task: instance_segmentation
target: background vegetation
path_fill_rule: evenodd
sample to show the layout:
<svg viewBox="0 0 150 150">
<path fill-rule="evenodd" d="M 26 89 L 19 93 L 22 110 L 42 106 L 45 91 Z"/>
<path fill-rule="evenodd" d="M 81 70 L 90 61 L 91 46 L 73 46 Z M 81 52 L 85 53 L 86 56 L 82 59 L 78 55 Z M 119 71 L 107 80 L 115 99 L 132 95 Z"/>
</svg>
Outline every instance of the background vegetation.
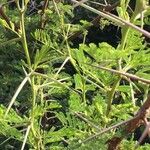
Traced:
<svg viewBox="0 0 150 150">
<path fill-rule="evenodd" d="M 0 6 L 0 101 L 0 149 L 13 150 L 25 150 L 31 149 L 42 150 L 62 150 L 60 149 L 94 150 L 137 149 L 142 150 L 149 149 L 149 120 L 148 116 L 150 104 L 149 90 L 150 78 L 150 54 L 149 43 L 150 33 L 148 32 L 150 23 L 149 16 L 149 2 L 146 0 L 138 0 L 132 1 L 128 0 L 108 1 L 89 0 L 84 3 L 80 3 L 74 0 L 67 1 L 55 0 L 46 0 L 42 1 L 34 0 L 10 1 L 2 0 Z"/>
</svg>

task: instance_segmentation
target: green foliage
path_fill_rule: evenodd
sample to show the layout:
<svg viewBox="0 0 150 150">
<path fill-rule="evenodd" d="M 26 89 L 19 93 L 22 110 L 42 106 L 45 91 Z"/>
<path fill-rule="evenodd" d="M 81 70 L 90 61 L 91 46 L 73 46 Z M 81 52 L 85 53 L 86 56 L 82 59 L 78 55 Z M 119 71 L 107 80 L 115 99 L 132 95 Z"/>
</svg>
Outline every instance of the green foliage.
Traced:
<svg viewBox="0 0 150 150">
<path fill-rule="evenodd" d="M 2 148 L 11 147 L 15 147 L 14 143 L 9 141 L 9 139 L 16 141 L 22 149 L 52 149 L 56 150 L 65 149 L 92 150 L 107 149 L 107 141 L 116 134 L 121 135 L 123 131 L 122 126 L 121 127 L 99 135 L 97 138 L 87 139 L 106 128 L 114 125 L 120 122 L 131 118 L 140 107 L 139 102 L 146 97 L 149 91 L 149 85 L 138 81 L 131 81 L 128 77 L 114 74 L 111 70 L 118 70 L 125 73 L 131 73 L 145 79 L 150 79 L 149 73 L 150 71 L 150 50 L 145 40 L 140 33 L 132 29 L 126 30 L 127 27 L 122 26 L 122 38 L 117 47 L 111 45 L 104 41 L 97 45 L 93 43 L 86 44 L 83 38 L 83 44 L 75 45 L 76 48 L 71 48 L 73 43 L 68 39 L 77 31 L 82 31 L 84 35 L 87 31 L 87 28 L 92 24 L 85 20 L 80 20 L 80 24 L 71 24 L 74 13 L 71 5 L 66 5 L 62 3 L 58 3 L 51 2 L 44 12 L 40 15 L 42 10 L 39 10 L 37 14 L 31 16 L 25 13 L 24 8 L 31 4 L 26 0 L 24 6 L 19 9 L 9 10 L 6 8 L 8 15 L 11 19 L 11 28 L 3 17 L 0 20 L 0 41 L 3 45 L 0 45 L 0 85 L 1 83 L 0 91 L 1 95 L 0 100 L 1 103 L 0 108 L 0 141 L 2 144 Z M 126 8 L 129 1 L 121 1 L 122 9 L 120 6 L 117 11 L 120 17 L 128 20 L 131 18 Z M 133 139 L 129 140 L 124 138 L 121 144 L 121 149 L 133 149 L 135 142 Z M 39 26 L 42 15 L 43 15 L 46 21 L 43 30 Z M 19 22 L 21 26 L 17 32 L 15 29 L 15 24 Z M 102 23 L 109 26 L 111 22 L 106 22 L 102 19 Z M 148 146 L 148 144 L 138 148 L 145 150 Z M 100 69 L 93 66 L 100 66 L 108 69 Z M 22 84 L 21 92 L 16 91 Z M 144 95 L 141 99 L 139 95 L 139 93 Z M 124 37 L 124 45 L 121 43 Z M 103 25 L 100 24 L 103 30 Z"/>
</svg>

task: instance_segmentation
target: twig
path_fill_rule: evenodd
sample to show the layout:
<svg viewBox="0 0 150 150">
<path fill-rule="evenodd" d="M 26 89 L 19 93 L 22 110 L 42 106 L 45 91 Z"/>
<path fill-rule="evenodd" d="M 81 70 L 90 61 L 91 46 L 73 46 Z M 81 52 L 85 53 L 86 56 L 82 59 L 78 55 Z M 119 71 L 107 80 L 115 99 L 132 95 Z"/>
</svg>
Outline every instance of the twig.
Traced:
<svg viewBox="0 0 150 150">
<path fill-rule="evenodd" d="M 143 83 L 150 84 L 150 80 L 139 77 L 135 75 L 133 75 L 129 73 L 123 72 L 116 70 L 108 68 L 101 66 L 97 66 L 89 64 L 84 63 L 84 64 L 97 68 L 111 72 L 116 74 L 125 76 L 131 79 L 143 82 Z"/>
<path fill-rule="evenodd" d="M 22 150 L 24 150 L 27 139 L 31 128 L 31 126 L 30 124 L 27 128 L 25 136 L 23 142 L 21 149 Z"/>
<path fill-rule="evenodd" d="M 149 114 L 150 104 L 150 94 L 147 98 L 147 99 L 143 105 L 141 107 L 133 119 L 128 122 L 127 123 L 124 129 L 124 130 L 127 134 L 131 133 L 138 127 L 143 124 L 144 124 L 145 120 L 147 120 L 147 115 Z M 149 125 L 147 125 L 146 128 L 141 137 L 139 140 L 139 142 L 136 146 L 140 145 L 139 144 L 143 139 L 148 132 Z M 114 148 L 118 147 L 119 143 L 115 143 L 113 142 L 113 138 L 117 138 L 115 137 L 111 138 L 111 139 L 109 143 L 109 147 L 113 146 Z M 121 140 L 124 138 L 120 137 Z"/>
<path fill-rule="evenodd" d="M 11 108 L 19 94 L 24 86 L 28 80 L 28 77 L 29 79 L 32 73 L 29 73 L 22 81 L 20 85 L 18 87 L 10 102 L 10 103 L 5 113 L 4 118 L 7 116 Z"/>
<path fill-rule="evenodd" d="M 83 143 L 97 137 L 109 131 L 118 127 L 122 125 L 127 124 L 127 122 L 131 121 L 135 118 L 131 118 L 131 119 L 124 121 L 121 122 L 115 125 L 108 128 L 104 129 L 100 132 L 99 132 L 96 134 L 91 136 L 85 140 L 84 139 Z"/>
<path fill-rule="evenodd" d="M 99 131 L 101 131 L 101 129 L 96 125 L 87 119 L 88 118 L 83 117 L 83 115 L 81 113 L 75 112 L 76 117 L 77 116 L 90 125 Z"/>
<path fill-rule="evenodd" d="M 145 129 L 142 134 L 139 140 L 138 139 L 138 143 L 135 145 L 135 149 L 141 144 L 144 139 L 148 134 L 150 130 L 150 122 L 147 121 L 147 119 L 145 119 L 145 127 L 146 125 Z"/>
<path fill-rule="evenodd" d="M 104 129 L 97 133 L 93 135 L 92 135 L 84 140 L 83 141 L 82 140 L 80 144 L 84 143 L 103 134 L 122 125 L 126 125 L 125 126 L 124 130 L 128 133 L 130 133 L 134 131 L 137 127 L 143 123 L 143 119 L 144 121 L 147 115 L 148 112 L 149 114 L 149 111 L 148 111 L 150 107 L 150 97 L 149 95 L 146 101 L 141 107 L 134 117 L 130 119 L 117 124 L 108 128 Z M 120 142 L 116 143 L 116 146 L 114 143 L 110 143 L 113 142 L 113 138 L 112 138 L 109 143 L 109 145 L 113 144 L 114 147 L 117 147 Z M 121 140 L 122 140 L 122 137 L 118 138 Z M 147 131 L 146 129 L 148 128 L 144 129 Z M 115 136 L 114 138 L 116 138 Z M 145 136 L 145 133 L 144 134 Z"/>
<path fill-rule="evenodd" d="M 44 3 L 41 14 L 41 28 L 43 29 L 45 27 L 46 21 L 45 10 L 47 9 L 49 2 L 49 0 L 45 0 Z"/>
<path fill-rule="evenodd" d="M 129 119 L 125 121 L 123 121 L 117 124 L 107 128 L 103 129 L 99 132 L 90 136 L 84 140 L 82 141 L 81 142 L 81 143 L 85 143 L 92 139 L 96 138 L 105 133 L 111 130 L 116 129 L 116 128 L 126 124 L 131 121 L 135 119 L 135 117 L 130 119 Z"/>
<path fill-rule="evenodd" d="M 125 26 L 125 25 L 130 27 L 138 31 L 147 37 L 150 38 L 150 33 L 148 31 L 144 30 L 128 21 L 125 20 L 119 17 L 104 11 L 99 11 L 87 5 L 82 3 L 82 4 L 79 5 L 89 10 L 90 11 L 95 13 L 113 22 L 121 26 Z M 75 0 L 70 0 L 73 2 L 79 4 L 79 2 Z"/>
<path fill-rule="evenodd" d="M 118 2 L 113 3 L 115 4 L 109 5 L 107 7 L 107 5 L 103 7 L 102 6 L 102 10 L 109 12 L 110 12 L 116 8 L 120 3 Z M 101 16 L 98 15 L 98 16 L 94 18 L 91 22 L 91 25 L 85 29 L 87 30 L 93 26 L 97 26 L 99 23 L 100 18 L 101 20 Z M 83 31 L 78 31 L 74 33 L 69 37 L 68 38 L 69 40 L 73 40 L 77 37 L 83 33 Z"/>
<path fill-rule="evenodd" d="M 74 6 L 73 4 L 73 8 L 77 8 L 75 7 L 79 6 L 84 3 L 88 1 L 89 0 L 81 0 L 80 2 L 75 4 Z"/>
</svg>

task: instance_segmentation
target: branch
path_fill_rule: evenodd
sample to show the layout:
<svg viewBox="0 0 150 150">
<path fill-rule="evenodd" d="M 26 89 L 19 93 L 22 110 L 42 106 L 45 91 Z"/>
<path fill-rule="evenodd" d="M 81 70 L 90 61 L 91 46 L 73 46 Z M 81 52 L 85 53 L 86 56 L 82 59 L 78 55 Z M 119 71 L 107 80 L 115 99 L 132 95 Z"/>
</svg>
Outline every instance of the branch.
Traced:
<svg viewBox="0 0 150 150">
<path fill-rule="evenodd" d="M 122 75 L 122 76 L 126 76 L 128 78 L 135 80 L 140 81 L 147 84 L 150 84 L 150 80 L 139 77 L 135 75 L 133 75 L 129 73 L 123 72 L 116 70 L 104 67 L 100 66 L 97 66 L 89 64 L 84 63 L 84 64 L 97 68 L 111 72 L 115 74 Z"/>
<path fill-rule="evenodd" d="M 132 28 L 136 30 L 137 31 L 138 31 L 147 37 L 150 38 L 150 33 L 148 31 L 144 30 L 128 21 L 125 20 L 115 15 L 111 14 L 107 12 L 97 10 L 85 4 L 80 3 L 82 4 L 79 5 L 89 10 L 90 11 L 99 15 L 117 24 L 120 26 L 127 26 Z M 75 0 L 70 0 L 73 2 L 79 4 L 79 2 Z"/>
<path fill-rule="evenodd" d="M 90 136 L 84 140 L 77 144 L 78 145 L 83 143 L 88 142 L 88 141 L 98 137 L 103 134 L 107 132 L 120 126 L 124 125 L 124 132 L 125 130 L 126 134 L 128 134 L 132 132 L 138 127 L 144 123 L 145 119 L 149 113 L 150 105 L 150 94 L 147 99 L 144 104 L 143 104 L 139 110 L 135 115 L 134 117 L 125 121 L 123 121 L 117 124 L 102 130 L 98 132 L 97 133 Z M 116 136 L 111 139 L 107 141 L 108 146 L 108 150 L 113 150 L 117 148 L 121 142 L 123 138 L 123 136 L 119 137 L 116 137 Z M 86 122 L 88 123 L 89 121 L 86 119 L 82 117 L 78 115 L 78 116 Z M 98 129 L 94 124 L 93 128 L 94 126 L 97 130 Z M 146 129 L 147 131 L 147 128 Z"/>
<path fill-rule="evenodd" d="M 116 8 L 120 3 L 118 2 L 113 3 L 115 4 L 110 5 L 106 6 L 108 5 L 102 7 L 101 9 L 105 11 L 110 12 Z M 99 25 L 99 21 L 101 18 L 102 17 L 98 15 L 98 16 L 94 18 L 91 22 L 91 26 L 87 27 L 86 30 L 87 30 L 93 26 L 98 26 Z M 67 39 L 72 40 L 73 40 L 83 33 L 83 31 L 77 31 L 76 33 L 72 33 L 74 34 L 72 35 Z M 74 5 L 74 8 L 78 6 L 79 5 Z"/>
<path fill-rule="evenodd" d="M 147 99 L 143 105 L 141 107 L 137 113 L 134 117 L 134 118 L 127 122 L 126 126 L 124 127 L 124 131 L 128 134 L 134 132 L 134 130 L 146 122 L 144 121 L 147 120 L 147 117 L 150 112 L 150 94 L 147 98 Z M 111 148 L 113 147 L 115 149 L 118 147 L 123 138 L 124 137 L 114 137 L 110 139 L 108 143 L 109 145 L 108 150 L 112 150 Z M 139 141 L 139 145 L 142 139 L 143 141 L 143 138 L 147 132 L 149 127 L 149 125 L 147 125 L 145 129 L 145 133 L 144 131 L 143 134 L 140 139 Z M 115 144 L 114 139 L 116 139 L 116 138 L 120 139 L 120 142 L 118 143 L 116 142 Z"/>
</svg>

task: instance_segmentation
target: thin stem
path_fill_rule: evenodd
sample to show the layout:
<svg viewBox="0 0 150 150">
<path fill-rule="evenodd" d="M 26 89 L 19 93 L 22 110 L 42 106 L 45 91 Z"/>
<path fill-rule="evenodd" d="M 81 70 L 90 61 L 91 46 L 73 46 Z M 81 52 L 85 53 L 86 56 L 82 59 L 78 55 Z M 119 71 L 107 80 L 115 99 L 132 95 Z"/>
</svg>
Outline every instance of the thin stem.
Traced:
<svg viewBox="0 0 150 150">
<path fill-rule="evenodd" d="M 30 79 L 31 72 L 30 74 L 26 76 L 18 87 L 14 95 L 11 100 L 9 105 L 6 111 L 4 118 L 6 117 L 10 110 L 16 99 L 24 86 L 28 80 L 29 77 Z"/>
<path fill-rule="evenodd" d="M 149 38 L 150 38 L 150 33 L 145 30 L 144 30 L 130 22 L 123 19 L 119 17 L 108 12 L 103 12 L 95 9 L 85 4 L 81 4 L 79 5 L 91 11 L 92 12 L 93 12 L 111 21 L 117 24 L 118 25 L 123 27 L 126 26 L 130 27 L 138 31 Z M 75 0 L 71 0 L 72 2 L 79 3 L 79 2 Z"/>
<path fill-rule="evenodd" d="M 97 131 L 101 131 L 101 129 L 96 125 L 85 117 L 82 115 L 85 115 L 77 112 L 75 112 L 76 117 L 77 116 L 87 123 L 89 124 L 87 125 L 91 125 L 90 126 L 95 128 Z"/>
<path fill-rule="evenodd" d="M 25 13 L 27 5 L 25 5 L 25 1 L 23 0 L 22 0 L 22 4 L 20 9 L 19 1 L 17 1 L 17 5 L 19 10 L 20 10 L 20 16 L 21 20 L 20 25 L 21 23 L 20 29 L 21 27 L 21 33 L 22 43 L 26 57 L 27 62 L 29 69 L 29 71 L 32 70 L 32 66 L 30 57 L 29 52 L 26 36 L 25 25 Z M 27 132 L 28 131 L 26 135 L 28 135 L 30 130 L 30 128 L 33 134 L 34 139 L 37 144 L 36 146 L 38 147 L 38 142 L 36 134 L 36 130 L 35 132 L 34 127 L 35 111 L 34 113 L 35 109 L 36 101 L 37 90 L 35 86 L 35 77 L 33 74 L 31 77 L 31 82 L 32 98 L 32 104 L 30 117 L 31 121 L 30 127 L 29 125 Z M 27 140 L 27 137 L 26 138 Z"/>
<path fill-rule="evenodd" d="M 116 78 L 116 81 L 115 81 L 111 90 L 112 91 L 108 91 L 108 99 L 107 108 L 106 115 L 108 116 L 111 110 L 111 107 L 114 95 L 116 90 L 120 83 L 122 77 L 121 76 L 120 74 L 117 80 Z M 129 26 L 126 26 L 122 27 L 122 34 L 121 45 L 119 47 L 120 50 L 124 50 L 126 45 L 127 40 L 130 29 L 130 28 Z M 133 14 L 132 18 L 131 16 L 131 21 L 129 22 L 134 23 L 135 20 L 137 15 L 136 12 L 136 10 Z M 119 69 L 120 72 L 121 66 L 120 67 L 121 63 L 122 58 L 120 58 Z M 126 6 L 128 5 L 129 1 L 128 2 Z"/>
<path fill-rule="evenodd" d="M 85 81 L 87 81 L 82 77 L 84 76 L 81 76 L 82 80 L 82 86 L 83 84 L 82 91 L 82 96 L 84 104 L 86 105 L 86 85 Z"/>
<path fill-rule="evenodd" d="M 28 136 L 31 128 L 31 126 L 30 124 L 27 128 L 26 132 L 23 143 L 21 149 L 22 150 L 24 150 L 27 139 Z"/>
<path fill-rule="evenodd" d="M 21 24 L 22 38 L 22 43 L 25 53 L 27 61 L 27 63 L 30 69 L 31 69 L 31 61 L 28 48 L 26 36 L 25 28 L 24 19 L 25 21 L 24 15 L 24 11 L 22 11 L 21 14 Z"/>
<path fill-rule="evenodd" d="M 75 147 L 82 144 L 87 142 L 95 138 L 101 137 L 99 136 L 102 135 L 105 133 L 106 133 L 111 130 L 116 129 L 116 128 L 121 126 L 124 125 L 125 125 L 135 119 L 137 117 L 134 117 L 125 121 L 123 121 L 112 126 L 107 128 L 105 128 L 101 130 L 99 128 L 100 132 L 99 130 L 96 134 L 93 134 L 79 143 L 78 143 L 72 147 Z"/>
<path fill-rule="evenodd" d="M 62 64 L 56 73 L 54 77 L 55 78 L 57 79 L 58 75 L 61 71 L 65 65 L 69 60 L 71 58 L 67 57 Z"/>
<path fill-rule="evenodd" d="M 118 87 L 121 80 L 122 76 L 125 76 L 131 79 L 141 81 L 147 84 L 150 84 L 150 80 L 148 80 L 143 78 L 137 77 L 139 76 L 134 75 L 124 72 L 116 70 L 115 70 L 108 68 L 100 66 L 90 65 L 92 64 L 86 64 L 100 69 L 101 69 L 114 73 L 119 75 L 118 80 L 117 78 L 113 85 L 111 91 L 108 91 L 108 95 L 107 108 L 106 115 L 108 116 L 111 110 L 111 107 L 114 95 L 117 87 Z"/>
<path fill-rule="evenodd" d="M 46 16 L 45 12 L 48 6 L 49 2 L 49 0 L 45 0 L 44 3 L 41 14 L 41 28 L 44 29 L 46 22 Z"/>
<path fill-rule="evenodd" d="M 136 103 L 134 95 L 134 91 L 132 83 L 130 79 L 129 78 L 130 83 L 129 81 L 130 85 L 131 97 L 131 99 L 134 107 L 136 104 Z"/>
<path fill-rule="evenodd" d="M 36 132 L 34 128 L 35 116 L 36 101 L 37 93 L 38 89 L 35 84 L 35 76 L 32 76 L 31 81 L 32 96 L 32 101 L 31 116 L 31 130 L 33 134 L 34 138 L 34 139 L 36 143 L 37 148 L 40 149 L 39 146 L 39 137 L 38 137 Z"/>
<path fill-rule="evenodd" d="M 108 116 L 111 111 L 112 107 L 112 104 L 115 92 L 120 83 L 121 79 L 121 76 L 119 76 L 118 79 L 117 78 L 113 85 L 110 92 L 109 90 L 108 93 L 108 98 L 107 105 L 106 116 Z"/>
<path fill-rule="evenodd" d="M 121 76 L 120 74 L 117 80 L 116 80 L 111 90 L 108 94 L 108 102 L 106 115 L 109 115 L 110 110 L 111 112 L 111 107 L 114 95 L 117 87 L 118 87 L 122 77 Z M 121 44 L 119 48 L 120 50 L 124 50 L 126 45 L 127 40 L 130 29 L 130 26 L 125 26 L 123 27 L 122 28 L 122 35 Z M 130 22 L 133 23 L 134 23 L 139 12 L 137 12 L 137 10 L 138 0 L 136 3 L 136 7 L 134 12 L 131 18 Z M 127 8 L 129 2 L 128 0 L 126 7 Z M 123 59 L 120 59 L 120 63 L 121 65 L 121 60 Z M 119 70 L 120 72 L 121 67 Z M 139 9 L 138 11 L 140 11 Z"/>
<path fill-rule="evenodd" d="M 88 64 L 86 64 L 97 68 L 111 72 L 115 74 L 121 75 L 131 79 L 133 80 L 140 81 L 147 84 L 150 84 L 150 80 L 142 78 L 132 74 L 125 72 L 122 71 L 124 70 L 120 71 L 116 70 L 105 67 L 99 66 Z"/>
<path fill-rule="evenodd" d="M 147 98 L 148 92 L 149 94 L 149 89 L 150 85 L 145 85 L 143 98 L 143 102 L 145 102 Z"/>
<path fill-rule="evenodd" d="M 74 6 L 73 4 L 73 8 L 75 8 L 88 1 L 89 0 L 81 0 L 80 2 L 75 4 Z"/>
</svg>

